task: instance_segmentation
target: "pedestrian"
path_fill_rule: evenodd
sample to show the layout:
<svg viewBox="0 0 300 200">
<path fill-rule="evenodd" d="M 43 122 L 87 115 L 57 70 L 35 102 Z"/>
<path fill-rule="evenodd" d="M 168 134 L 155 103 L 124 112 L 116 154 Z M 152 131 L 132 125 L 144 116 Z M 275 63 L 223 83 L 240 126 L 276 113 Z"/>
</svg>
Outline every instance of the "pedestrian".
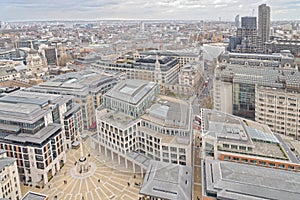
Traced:
<svg viewBox="0 0 300 200">
<path fill-rule="evenodd" d="M 102 180 L 98 179 L 98 183 L 100 183 L 100 181 Z"/>
<path fill-rule="evenodd" d="M 134 180 L 136 177 L 136 175 L 134 175 Z"/>
<path fill-rule="evenodd" d="M 129 184 L 131 183 L 127 182 L 128 187 L 131 185 Z"/>
</svg>

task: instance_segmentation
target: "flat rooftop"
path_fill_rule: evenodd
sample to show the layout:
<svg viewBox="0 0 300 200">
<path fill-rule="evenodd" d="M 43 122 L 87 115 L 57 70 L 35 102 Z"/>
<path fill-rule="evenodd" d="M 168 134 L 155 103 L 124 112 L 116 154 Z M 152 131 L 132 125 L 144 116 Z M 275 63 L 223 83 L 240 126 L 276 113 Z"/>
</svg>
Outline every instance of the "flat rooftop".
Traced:
<svg viewBox="0 0 300 200">
<path fill-rule="evenodd" d="M 192 193 L 192 169 L 191 167 L 174 164 L 166 163 L 158 161 L 151 160 L 146 173 L 144 179 L 140 192 L 140 194 L 147 195 L 147 196 L 160 198 L 168 200 L 172 200 L 191 199 Z"/>
<path fill-rule="evenodd" d="M 266 157 L 274 159 L 278 159 L 298 163 L 298 162 L 294 155 L 290 152 L 288 150 L 284 141 L 277 134 L 273 134 L 269 127 L 267 125 L 258 123 L 253 121 L 242 118 L 218 111 L 214 110 L 203 109 L 202 118 L 202 123 L 204 123 L 204 129 L 203 131 L 204 137 L 209 137 L 216 138 L 219 145 L 219 151 L 224 151 L 237 153 L 246 154 L 254 156 Z M 235 149 L 229 147 L 225 147 L 221 144 L 228 144 L 235 145 L 239 146 L 244 145 L 253 149 L 250 152 L 249 150 Z"/>
<path fill-rule="evenodd" d="M 46 200 L 48 199 L 46 195 L 41 194 L 29 191 L 29 193 L 28 191 L 22 199 L 23 200 Z"/>
<path fill-rule="evenodd" d="M 174 98 L 168 97 L 169 96 L 158 95 L 156 99 L 154 104 L 152 104 L 148 110 L 142 117 L 142 119 L 143 119 L 154 122 L 162 126 L 173 128 L 186 128 L 186 130 L 189 126 L 190 119 L 189 114 L 190 113 L 189 104 L 185 101 Z"/>
<path fill-rule="evenodd" d="M 97 90 L 97 88 L 101 88 L 101 86 L 105 86 L 106 84 L 116 82 L 117 80 L 112 76 L 102 72 L 96 70 L 88 69 L 90 70 L 85 70 L 77 72 L 73 72 L 57 76 L 55 79 L 51 80 L 41 83 L 40 84 L 29 89 L 29 90 L 34 91 L 38 91 L 53 92 L 57 93 L 58 92 L 62 94 L 66 94 L 78 96 L 79 95 L 88 95 L 90 91 Z"/>
<path fill-rule="evenodd" d="M 203 184 L 204 195 L 211 194 L 217 195 L 218 199 L 236 199 L 243 200 L 256 199 L 291 200 L 300 199 L 300 173 L 282 170 L 241 164 L 230 162 L 207 159 L 204 160 L 203 173 Z"/>
<path fill-rule="evenodd" d="M 116 86 L 107 92 L 104 96 L 120 100 L 120 101 L 125 102 L 131 104 L 138 104 L 150 91 L 154 89 L 157 85 L 156 83 L 143 80 L 139 80 L 135 79 L 137 80 L 127 80 L 117 84 Z"/>
<path fill-rule="evenodd" d="M 139 163 L 146 167 L 148 167 L 150 165 L 150 161 L 151 159 L 144 155 L 134 151 L 132 151 L 126 154 L 126 156 L 127 156 Z"/>
<path fill-rule="evenodd" d="M 17 134 L 4 134 L 0 135 L 0 139 L 2 139 L 8 142 L 10 142 L 15 143 L 13 142 L 22 143 L 29 143 L 39 145 L 41 144 L 54 134 L 61 129 L 61 125 L 59 124 L 49 124 L 49 125 L 45 127 L 39 131 L 35 134 L 27 134 L 23 133 Z"/>
<path fill-rule="evenodd" d="M 4 158 L 0 158 L 0 170 L 1 170 L 6 167 L 12 165 L 17 159 L 16 158 L 6 157 Z"/>
<path fill-rule="evenodd" d="M 226 67 L 220 67 L 217 71 L 218 77 L 225 80 L 230 80 L 234 83 L 257 84 L 258 86 L 262 86 L 274 88 L 279 88 L 283 89 L 287 87 L 300 87 L 300 72 L 295 69 L 281 69 L 269 67 L 253 67 L 230 65 L 226 65 Z"/>
<path fill-rule="evenodd" d="M 47 112 L 51 112 L 50 111 L 49 105 L 57 104 L 59 105 L 71 99 L 71 96 L 66 96 L 51 94 L 46 94 L 24 91 L 19 91 L 19 90 L 8 94 L 0 98 L 0 119 L 25 123 L 31 123 L 35 122 L 44 116 Z"/>
<path fill-rule="evenodd" d="M 99 116 L 100 120 L 102 120 L 110 124 L 118 127 L 122 129 L 122 128 L 124 129 L 128 128 L 131 124 L 135 122 L 137 119 L 131 116 L 127 115 L 123 113 L 122 112 L 109 110 L 104 108 L 105 109 L 101 108 L 103 109 L 97 110 L 97 115 Z"/>
</svg>

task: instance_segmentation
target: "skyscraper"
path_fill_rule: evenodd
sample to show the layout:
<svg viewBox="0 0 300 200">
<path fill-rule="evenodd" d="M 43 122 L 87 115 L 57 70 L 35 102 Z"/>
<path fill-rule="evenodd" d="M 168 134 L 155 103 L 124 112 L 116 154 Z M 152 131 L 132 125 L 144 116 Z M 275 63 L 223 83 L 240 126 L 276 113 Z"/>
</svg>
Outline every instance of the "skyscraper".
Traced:
<svg viewBox="0 0 300 200">
<path fill-rule="evenodd" d="M 240 16 L 238 15 L 236 15 L 235 20 L 235 24 L 236 28 L 239 28 L 240 26 Z"/>
<path fill-rule="evenodd" d="M 241 20 L 241 28 L 238 28 L 237 31 L 237 37 L 239 37 L 240 38 L 241 44 L 236 46 L 236 52 L 251 53 L 256 52 L 257 50 L 257 34 L 256 17 L 242 17 Z"/>
<path fill-rule="evenodd" d="M 242 17 L 241 23 L 242 21 L 241 27 L 247 29 L 255 29 L 257 28 L 256 23 L 256 17 L 255 17 L 245 16 L 247 17 Z"/>
<path fill-rule="evenodd" d="M 263 49 L 264 43 L 269 40 L 270 36 L 270 7 L 265 4 L 261 4 L 259 7 L 258 12 L 258 30 L 259 44 L 259 48 Z"/>
</svg>

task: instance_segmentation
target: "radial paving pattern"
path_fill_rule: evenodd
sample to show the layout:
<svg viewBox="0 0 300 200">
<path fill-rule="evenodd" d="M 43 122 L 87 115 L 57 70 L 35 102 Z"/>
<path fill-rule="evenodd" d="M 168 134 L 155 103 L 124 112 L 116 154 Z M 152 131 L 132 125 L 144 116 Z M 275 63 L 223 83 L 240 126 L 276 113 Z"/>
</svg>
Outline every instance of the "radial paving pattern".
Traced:
<svg viewBox="0 0 300 200">
<path fill-rule="evenodd" d="M 65 165 L 43 189 L 39 189 L 34 187 L 23 187 L 22 190 L 23 194 L 29 190 L 49 195 L 49 200 L 57 199 L 74 200 L 101 200 L 114 199 L 135 200 L 139 199 L 139 188 L 135 187 L 133 183 L 141 183 L 143 178 L 138 174 L 135 175 L 124 167 L 119 165 L 115 162 L 109 160 L 102 155 L 97 154 L 90 147 L 90 138 L 84 143 L 85 149 L 85 155 L 91 154 L 89 158 L 92 164 L 96 166 L 96 168 L 93 173 L 86 176 L 75 176 L 70 172 L 74 167 L 75 162 L 79 159 L 79 150 L 70 150 L 67 154 L 67 161 Z M 130 186 L 127 186 L 129 182 Z"/>
</svg>

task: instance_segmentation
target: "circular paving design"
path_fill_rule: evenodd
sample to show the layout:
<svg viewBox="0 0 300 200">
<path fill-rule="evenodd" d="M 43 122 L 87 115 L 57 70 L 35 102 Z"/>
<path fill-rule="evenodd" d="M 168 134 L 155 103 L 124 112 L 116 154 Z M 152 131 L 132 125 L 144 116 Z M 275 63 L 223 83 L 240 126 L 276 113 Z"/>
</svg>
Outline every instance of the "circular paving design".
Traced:
<svg viewBox="0 0 300 200">
<path fill-rule="evenodd" d="M 123 165 L 119 165 L 116 161 L 111 161 L 110 159 L 90 148 L 90 138 L 84 142 L 84 154 L 90 154 L 89 160 L 91 167 L 89 171 L 86 173 L 79 174 L 75 172 L 75 162 L 78 161 L 78 155 L 80 155 L 79 149 L 72 149 L 67 152 L 67 162 L 63 167 L 43 189 L 39 189 L 34 187 L 26 187 L 22 186 L 22 194 L 25 194 L 29 190 L 40 193 L 45 194 L 49 196 L 49 200 L 53 200 L 57 199 L 62 200 L 106 200 L 108 199 L 135 200 L 139 199 L 139 190 L 141 189 L 134 186 L 135 183 L 143 183 L 140 174 L 133 174 L 132 170 L 126 169 Z"/>
</svg>

